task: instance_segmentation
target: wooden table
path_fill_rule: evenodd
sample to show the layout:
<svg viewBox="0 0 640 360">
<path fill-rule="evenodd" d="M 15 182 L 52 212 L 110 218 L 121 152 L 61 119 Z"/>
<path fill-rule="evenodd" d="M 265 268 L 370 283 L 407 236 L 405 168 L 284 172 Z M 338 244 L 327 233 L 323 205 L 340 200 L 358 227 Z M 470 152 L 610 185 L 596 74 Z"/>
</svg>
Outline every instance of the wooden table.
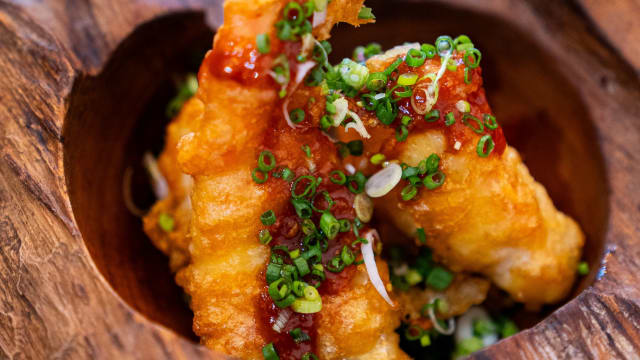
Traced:
<svg viewBox="0 0 640 360">
<path fill-rule="evenodd" d="M 144 147 L 157 146 L 166 120 L 158 104 L 168 96 L 159 90 L 169 84 L 172 71 L 184 70 L 188 51 L 211 44 L 211 32 L 221 21 L 220 1 L 210 0 L 0 0 L 0 359 L 79 358 L 126 359 L 193 359 L 221 357 L 198 345 L 190 331 L 190 315 L 180 303 L 179 294 L 166 268 L 166 260 L 148 244 L 141 232 L 139 220 L 127 213 L 122 200 L 122 176 L 127 167 L 138 162 Z M 386 46 L 405 40 L 433 41 L 440 33 L 468 33 L 483 51 L 483 68 L 490 102 L 504 125 L 510 142 L 521 150 L 535 177 L 546 185 L 558 206 L 576 218 L 589 236 L 585 254 L 593 272 L 576 286 L 573 299 L 535 326 L 476 354 L 475 358 L 625 358 L 640 359 L 640 123 L 640 22 L 640 5 L 634 0 L 600 1 L 489 0 L 411 1 L 371 1 L 379 22 L 356 32 L 344 25 L 337 28 L 333 46 L 340 51 L 363 41 L 378 40 Z"/>
</svg>

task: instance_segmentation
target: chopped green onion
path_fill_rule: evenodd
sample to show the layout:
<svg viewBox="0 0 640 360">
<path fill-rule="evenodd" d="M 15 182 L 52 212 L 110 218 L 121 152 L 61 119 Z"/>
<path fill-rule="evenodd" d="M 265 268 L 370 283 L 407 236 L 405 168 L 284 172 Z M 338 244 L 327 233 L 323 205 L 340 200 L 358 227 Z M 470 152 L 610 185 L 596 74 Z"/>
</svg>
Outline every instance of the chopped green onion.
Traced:
<svg viewBox="0 0 640 360">
<path fill-rule="evenodd" d="M 342 185 L 346 183 L 347 179 L 346 175 L 341 171 L 339 170 L 335 170 L 330 173 L 329 178 L 331 182 L 335 184 Z"/>
<path fill-rule="evenodd" d="M 469 127 L 471 129 L 476 133 L 480 134 L 484 132 L 484 126 L 482 122 L 476 117 L 468 113 L 464 113 L 461 122 L 465 125 Z M 468 121 L 469 119 L 473 121 L 477 124 L 477 127 L 474 126 Z"/>
<path fill-rule="evenodd" d="M 426 244 L 426 234 L 423 228 L 418 228 L 416 232 L 417 234 L 418 239 L 421 244 Z"/>
<path fill-rule="evenodd" d="M 312 16 L 314 11 L 315 11 L 315 6 L 314 1 L 310 0 L 306 2 L 303 4 L 305 12 L 304 11 L 304 16 L 308 18 L 308 17 Z"/>
<path fill-rule="evenodd" d="M 295 299 L 291 306 L 292 310 L 296 312 L 306 314 L 315 313 L 319 312 L 322 308 L 322 299 L 319 294 L 316 288 L 312 286 L 308 286 L 303 289 L 304 294 L 304 298 Z"/>
<path fill-rule="evenodd" d="M 426 159 L 426 173 L 427 175 L 434 174 L 438 170 L 440 158 L 437 154 L 433 153 Z"/>
<path fill-rule="evenodd" d="M 588 274 L 590 269 L 588 263 L 584 261 L 581 261 L 578 265 L 577 270 L 579 275 L 583 276 Z"/>
<path fill-rule="evenodd" d="M 442 171 L 438 171 L 436 172 L 428 175 L 423 179 L 423 183 L 426 188 L 430 190 L 432 190 L 437 188 L 441 186 L 444 182 L 446 177 L 445 175 Z"/>
<path fill-rule="evenodd" d="M 322 129 L 326 131 L 326 130 L 330 129 L 333 124 L 331 119 L 326 115 L 323 115 L 320 121 L 320 125 Z"/>
<path fill-rule="evenodd" d="M 305 118 L 305 111 L 300 108 L 296 108 L 291 111 L 290 114 L 289 113 L 292 122 L 297 124 L 298 123 L 302 122 Z"/>
<path fill-rule="evenodd" d="M 449 36 L 441 36 L 436 39 L 435 44 L 439 56 L 443 57 L 453 51 L 454 47 L 453 41 L 451 37 Z"/>
<path fill-rule="evenodd" d="M 481 60 L 482 56 L 481 52 L 477 49 L 474 48 L 469 50 L 465 51 L 464 57 L 463 57 L 465 65 L 470 68 L 473 69 L 478 67 Z"/>
<path fill-rule="evenodd" d="M 272 237 L 268 229 L 264 229 L 259 232 L 259 242 L 266 245 L 267 244 L 272 240 Z"/>
<path fill-rule="evenodd" d="M 335 273 L 341 272 L 345 267 L 345 265 L 340 256 L 336 256 L 331 259 L 327 265 L 327 270 L 328 270 Z"/>
<path fill-rule="evenodd" d="M 298 297 L 300 297 L 304 296 L 304 288 L 309 285 L 308 284 L 302 281 L 294 281 L 292 285 L 292 292 Z"/>
<path fill-rule="evenodd" d="M 290 23 L 294 26 L 301 25 L 304 20 L 304 12 L 300 4 L 294 1 L 291 1 L 284 7 L 283 12 L 283 16 L 284 20 Z"/>
<path fill-rule="evenodd" d="M 455 122 L 455 117 L 453 113 L 454 112 L 450 112 L 446 114 L 445 119 L 445 124 L 446 126 L 450 126 L 454 124 Z"/>
<path fill-rule="evenodd" d="M 280 308 L 285 308 L 292 305 L 296 300 L 296 299 L 295 295 L 291 294 L 289 294 L 283 299 L 274 301 L 274 304 Z"/>
<path fill-rule="evenodd" d="M 412 341 L 419 339 L 422 335 L 424 331 L 421 327 L 415 324 L 411 324 L 405 331 L 405 337 L 407 340 Z"/>
<path fill-rule="evenodd" d="M 264 150 L 259 154 L 258 163 L 258 169 L 263 172 L 267 172 L 273 169 L 276 165 L 276 161 L 274 155 L 270 152 L 272 151 Z M 265 157 L 268 158 L 269 162 L 267 164 L 265 161 Z"/>
<path fill-rule="evenodd" d="M 267 267 L 266 276 L 266 280 L 268 284 L 270 284 L 275 281 L 282 277 L 280 275 L 282 267 L 280 264 L 270 263 Z"/>
<path fill-rule="evenodd" d="M 406 98 L 411 97 L 412 93 L 413 95 L 413 90 L 409 87 L 407 86 L 397 85 L 390 91 L 389 91 L 388 95 L 394 95 L 398 97 L 399 98 Z M 396 90 L 396 88 L 401 88 L 405 90 L 400 91 Z M 397 101 L 397 98 L 393 100 Z"/>
<path fill-rule="evenodd" d="M 470 103 L 464 100 L 458 100 L 460 101 L 456 102 L 456 108 L 462 113 L 469 113 L 470 111 Z"/>
<path fill-rule="evenodd" d="M 268 226 L 273 225 L 276 221 L 276 217 L 273 211 L 274 210 L 268 210 L 261 215 L 260 219 L 262 223 L 266 226 Z"/>
<path fill-rule="evenodd" d="M 413 185 L 410 184 L 403 188 L 401 192 L 401 196 L 402 200 L 407 201 L 413 199 L 417 194 L 417 188 Z"/>
<path fill-rule="evenodd" d="M 361 156 L 363 152 L 363 141 L 361 140 L 354 140 L 347 143 L 347 147 L 349 150 L 351 155 L 356 156 Z"/>
<path fill-rule="evenodd" d="M 413 48 L 407 52 L 405 59 L 405 61 L 409 67 L 418 67 L 424 64 L 426 58 L 426 54 L 420 50 Z"/>
<path fill-rule="evenodd" d="M 418 167 L 406 166 L 406 164 L 403 164 L 403 166 L 405 166 L 402 171 L 402 179 L 406 179 L 419 174 L 419 169 Z"/>
<path fill-rule="evenodd" d="M 426 54 L 426 56 L 428 59 L 432 59 L 436 54 L 437 52 L 436 47 L 430 44 L 422 44 L 421 47 L 422 52 Z"/>
<path fill-rule="evenodd" d="M 294 249 L 296 250 L 289 251 L 289 255 L 292 260 L 298 258 L 300 255 L 300 249 Z"/>
<path fill-rule="evenodd" d="M 308 265 L 307 260 L 302 257 L 298 257 L 292 260 L 297 269 L 299 274 L 301 277 L 305 276 L 310 273 L 310 270 Z"/>
<path fill-rule="evenodd" d="M 478 319 L 473 322 L 473 331 L 474 335 L 481 337 L 487 335 L 495 334 L 498 330 L 496 324 L 492 321 L 488 319 Z"/>
<path fill-rule="evenodd" d="M 401 57 L 398 57 L 391 65 L 384 70 L 384 74 L 387 76 L 389 76 L 402 64 L 403 60 Z"/>
<path fill-rule="evenodd" d="M 511 320 L 506 319 L 503 323 L 500 330 L 501 336 L 502 338 L 506 338 L 515 334 L 519 331 L 519 330 L 516 324 Z"/>
<path fill-rule="evenodd" d="M 489 135 L 483 135 L 478 142 L 476 150 L 479 157 L 488 157 L 493 150 L 495 146 L 495 144 L 491 136 Z"/>
<path fill-rule="evenodd" d="M 471 70 L 470 68 L 466 67 L 465 66 L 464 73 L 464 80 L 465 84 L 471 84 L 472 74 L 470 70 Z"/>
<path fill-rule="evenodd" d="M 304 219 L 302 222 L 302 230 L 305 235 L 308 235 L 313 233 L 316 231 L 316 227 L 312 220 L 308 219 Z"/>
<path fill-rule="evenodd" d="M 369 75 L 369 71 L 367 67 L 356 62 L 350 59 L 344 59 L 338 66 L 338 70 L 344 82 L 355 89 L 360 90 L 365 84 Z"/>
<path fill-rule="evenodd" d="M 377 107 L 378 101 L 378 99 L 376 99 L 376 95 L 372 93 L 368 93 L 361 95 L 361 98 L 364 108 L 369 111 L 373 111 Z"/>
<path fill-rule="evenodd" d="M 372 13 L 372 9 L 368 7 L 364 6 L 360 9 L 358 16 L 358 19 L 370 20 L 375 18 L 374 14 Z"/>
<path fill-rule="evenodd" d="M 307 251 L 302 254 L 302 258 L 303 258 L 309 261 L 316 262 L 320 262 L 322 259 L 322 255 L 321 250 L 317 247 L 312 247 Z"/>
<path fill-rule="evenodd" d="M 364 191 L 366 181 L 367 181 L 366 177 L 359 171 L 353 175 L 348 177 L 347 186 L 350 191 L 355 194 L 358 194 Z M 352 184 L 355 183 L 355 186 Z"/>
<path fill-rule="evenodd" d="M 270 40 L 268 34 L 265 33 L 257 35 L 256 39 L 256 43 L 258 51 L 262 54 L 266 54 L 270 52 Z"/>
<path fill-rule="evenodd" d="M 280 359 L 274 347 L 273 343 L 269 343 L 262 348 L 262 352 L 264 360 L 280 360 Z"/>
<path fill-rule="evenodd" d="M 397 105 L 388 98 L 386 97 L 381 99 L 378 104 L 376 108 L 376 115 L 381 122 L 386 125 L 390 125 L 395 119 L 397 115 L 398 111 Z"/>
<path fill-rule="evenodd" d="M 410 287 L 415 285 L 421 282 L 423 279 L 422 275 L 416 270 L 414 269 L 410 269 L 404 276 L 405 280 Z"/>
<path fill-rule="evenodd" d="M 414 73 L 406 73 L 400 75 L 397 82 L 399 85 L 406 86 L 414 85 L 417 81 L 418 79 L 418 75 Z"/>
<path fill-rule="evenodd" d="M 157 222 L 160 228 L 167 233 L 173 231 L 175 223 L 174 219 L 170 214 L 166 213 L 160 213 L 158 217 Z"/>
<path fill-rule="evenodd" d="M 293 40 L 294 36 L 292 31 L 292 27 L 290 23 L 286 21 L 280 21 L 276 23 L 277 34 L 276 32 L 276 34 L 279 39 L 284 41 Z"/>
<path fill-rule="evenodd" d="M 371 156 L 370 161 L 372 164 L 377 165 L 381 164 L 386 158 L 384 154 L 378 153 Z"/>
<path fill-rule="evenodd" d="M 350 265 L 355 261 L 355 254 L 345 245 L 344 245 L 340 254 L 341 258 L 345 265 L 349 266 Z"/>
<path fill-rule="evenodd" d="M 487 128 L 491 130 L 495 130 L 498 126 L 498 124 L 495 117 L 492 115 L 488 114 L 484 114 L 483 116 L 483 120 L 484 124 Z"/>
<path fill-rule="evenodd" d="M 460 44 L 472 43 L 470 38 L 467 36 L 463 34 L 464 35 L 459 35 L 459 36 L 455 38 L 453 43 L 456 47 L 457 46 Z"/>
<path fill-rule="evenodd" d="M 308 195 L 313 195 L 315 192 L 315 187 L 317 186 L 315 177 L 307 175 L 305 175 L 297 178 L 293 183 L 291 189 L 292 198 L 297 199 L 305 197 Z M 297 184 L 304 180 L 309 180 L 309 182 L 302 193 L 296 193 Z"/>
<path fill-rule="evenodd" d="M 469 355 L 483 348 L 483 342 L 480 338 L 476 337 L 470 337 L 463 340 L 456 344 L 455 354 L 458 356 L 464 356 Z"/>
<path fill-rule="evenodd" d="M 420 343 L 422 347 L 426 347 L 430 345 L 431 344 L 431 340 L 429 335 L 427 332 L 420 337 Z"/>
<path fill-rule="evenodd" d="M 302 342 L 309 341 L 310 339 L 309 335 L 303 331 L 299 328 L 295 328 L 289 332 L 289 334 L 293 339 L 296 344 L 298 344 Z"/>
<path fill-rule="evenodd" d="M 454 60 L 450 58 L 448 61 L 446 66 L 449 71 L 455 72 L 457 68 L 457 65 Z"/>
<path fill-rule="evenodd" d="M 264 183 L 268 180 L 269 174 L 265 172 L 263 172 L 258 168 L 254 168 L 252 171 L 252 177 L 253 181 L 259 184 L 263 184 Z M 262 174 L 262 178 L 258 176 L 258 174 Z"/>
<path fill-rule="evenodd" d="M 409 116 L 405 115 L 401 118 L 401 124 L 406 126 L 409 125 L 412 120 L 413 119 Z"/>
<path fill-rule="evenodd" d="M 328 239 L 333 239 L 338 233 L 340 229 L 340 225 L 336 218 L 328 211 L 323 213 L 320 220 L 320 228 L 324 233 Z"/>
<path fill-rule="evenodd" d="M 377 72 L 369 75 L 369 78 L 367 79 L 367 83 L 366 85 L 369 90 L 373 91 L 377 91 L 384 87 L 386 85 L 387 81 L 387 76 L 385 73 L 381 72 Z"/>
<path fill-rule="evenodd" d="M 351 224 L 348 219 L 341 219 L 339 220 L 340 226 L 340 232 L 346 232 L 350 230 L 351 228 Z"/>
<path fill-rule="evenodd" d="M 382 48 L 380 44 L 376 43 L 369 43 L 365 48 L 365 58 L 368 59 L 373 56 L 382 53 Z"/>
<path fill-rule="evenodd" d="M 315 354 L 311 352 L 307 352 L 302 356 L 301 360 L 318 360 L 318 358 Z"/>
<path fill-rule="evenodd" d="M 453 279 L 454 275 L 447 270 L 441 267 L 437 266 L 432 269 L 426 279 L 426 283 L 430 286 L 437 290 L 445 290 L 451 283 Z"/>
<path fill-rule="evenodd" d="M 428 122 L 434 122 L 438 120 L 440 116 L 440 114 L 439 110 L 433 109 L 425 114 L 424 117 L 425 121 Z"/>
<path fill-rule="evenodd" d="M 328 1 L 326 0 L 314 0 L 315 10 L 315 11 L 320 12 L 324 11 L 326 9 Z"/>
<path fill-rule="evenodd" d="M 303 219 L 307 219 L 311 217 L 312 213 L 312 208 L 311 204 L 307 201 L 303 199 L 290 199 L 290 201 L 294 208 L 298 216 Z"/>
<path fill-rule="evenodd" d="M 302 145 L 301 148 L 307 157 L 310 158 L 312 157 L 311 150 L 309 146 L 309 145 L 304 144 L 306 145 Z"/>
<path fill-rule="evenodd" d="M 290 294 L 291 290 L 290 286 L 286 282 L 284 278 L 280 278 L 270 284 L 268 288 L 268 292 L 271 298 L 275 301 L 284 299 L 288 295 Z"/>
<path fill-rule="evenodd" d="M 397 128 L 395 133 L 395 137 L 398 142 L 402 142 L 406 140 L 408 136 L 408 130 L 407 126 L 403 125 L 401 125 L 401 126 Z"/>
<path fill-rule="evenodd" d="M 322 264 L 314 264 L 313 267 L 312 271 L 312 275 L 316 277 L 321 281 L 324 281 L 326 278 Z"/>
</svg>

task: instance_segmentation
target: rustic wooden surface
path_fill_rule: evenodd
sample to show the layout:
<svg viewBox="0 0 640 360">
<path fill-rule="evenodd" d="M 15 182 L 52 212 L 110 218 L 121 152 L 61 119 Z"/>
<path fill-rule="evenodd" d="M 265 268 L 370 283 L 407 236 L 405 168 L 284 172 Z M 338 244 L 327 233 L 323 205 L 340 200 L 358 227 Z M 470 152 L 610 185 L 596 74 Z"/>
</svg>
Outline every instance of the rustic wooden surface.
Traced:
<svg viewBox="0 0 640 360">
<path fill-rule="evenodd" d="M 107 93 L 118 92 L 117 84 L 98 81 L 124 65 L 111 57 L 118 57 L 118 50 L 145 23 L 167 14 L 201 10 L 214 28 L 219 22 L 219 0 L 44 0 L 43 1 L 0 0 L 0 359 L 100 358 L 100 359 L 187 359 L 216 358 L 216 355 L 159 323 L 171 326 L 172 319 L 153 315 L 161 308 L 145 305 L 144 293 L 118 286 L 119 281 L 133 281 L 117 272 L 118 264 L 102 263 L 98 256 L 111 244 L 107 241 L 93 242 L 82 236 L 92 199 L 72 203 L 71 197 L 93 184 L 78 185 L 70 177 L 108 176 L 109 173 L 94 174 L 98 166 L 86 170 L 88 176 L 73 165 L 91 156 L 64 152 L 81 140 L 80 129 L 64 122 L 84 120 L 90 124 L 92 111 L 108 111 L 107 104 L 100 108 L 98 96 L 83 93 L 95 82 Z M 557 99 L 585 105 L 574 116 L 593 127 L 595 140 L 583 134 L 582 128 L 574 136 L 591 147 L 585 150 L 603 154 L 602 158 L 572 158 L 577 170 L 581 162 L 594 162 L 590 169 L 600 169 L 604 183 L 590 179 L 594 174 L 585 169 L 583 180 L 599 192 L 581 197 L 579 191 L 570 202 L 594 242 L 588 255 L 595 269 L 583 283 L 594 282 L 576 297 L 534 327 L 476 354 L 475 358 L 580 359 L 580 358 L 640 358 L 640 288 L 637 275 L 640 272 L 640 83 L 636 41 L 639 37 L 634 1 L 582 2 L 494 0 L 407 1 L 409 7 L 417 4 L 442 8 L 452 4 L 456 10 L 496 20 L 502 31 L 511 27 L 545 49 L 534 56 L 563 74 L 563 81 L 576 99 Z M 391 0 L 377 5 L 403 10 Z M 109 156 L 96 154 L 97 163 L 107 161 Z M 95 209 L 115 217 L 112 209 Z M 131 131 L 131 125 L 122 127 L 122 132 Z M 385 12 L 377 12 L 383 22 Z M 573 185 L 580 189 L 580 178 Z M 429 13 L 420 16 L 429 21 Z M 602 223 L 602 228 L 590 223 Z"/>
</svg>

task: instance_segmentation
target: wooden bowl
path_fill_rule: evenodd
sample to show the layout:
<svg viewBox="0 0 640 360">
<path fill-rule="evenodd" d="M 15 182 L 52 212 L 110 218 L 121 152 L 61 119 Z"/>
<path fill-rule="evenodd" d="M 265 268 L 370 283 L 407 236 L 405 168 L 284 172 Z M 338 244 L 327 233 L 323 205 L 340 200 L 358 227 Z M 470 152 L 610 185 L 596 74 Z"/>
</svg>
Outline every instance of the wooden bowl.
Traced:
<svg viewBox="0 0 640 360">
<path fill-rule="evenodd" d="M 144 150 L 160 151 L 166 118 L 163 108 L 172 94 L 175 74 L 196 70 L 203 51 L 210 47 L 213 32 L 222 19 L 220 1 L 192 0 L 90 0 L 69 8 L 54 0 L 35 3 L 17 1 L 0 3 L 0 111 L 2 133 L 0 260 L 0 358 L 222 358 L 199 345 L 191 329 L 191 316 L 168 270 L 166 258 L 152 246 L 141 230 L 141 222 L 125 208 L 122 191 L 125 171 L 132 168 L 135 199 L 142 207 L 153 201 L 139 163 Z M 569 302 L 560 307 L 546 309 L 540 323 L 478 353 L 474 357 L 554 358 L 635 357 L 640 351 L 640 293 L 635 279 L 639 269 L 640 165 L 636 158 L 640 148 L 640 106 L 639 57 L 618 38 L 608 38 L 621 24 L 612 24 L 603 13 L 632 20 L 632 3 L 619 0 L 619 7 L 585 1 L 574 5 L 536 0 L 379 1 L 367 1 L 378 17 L 378 22 L 355 31 L 347 25 L 338 26 L 332 39 L 336 58 L 346 56 L 355 45 L 377 40 L 386 47 L 405 41 L 432 41 L 440 34 L 469 34 L 483 53 L 482 66 L 488 97 L 510 143 L 520 150 L 534 177 L 546 186 L 558 207 L 578 220 L 588 236 L 584 254 L 593 271 L 577 284 Z"/>
</svg>

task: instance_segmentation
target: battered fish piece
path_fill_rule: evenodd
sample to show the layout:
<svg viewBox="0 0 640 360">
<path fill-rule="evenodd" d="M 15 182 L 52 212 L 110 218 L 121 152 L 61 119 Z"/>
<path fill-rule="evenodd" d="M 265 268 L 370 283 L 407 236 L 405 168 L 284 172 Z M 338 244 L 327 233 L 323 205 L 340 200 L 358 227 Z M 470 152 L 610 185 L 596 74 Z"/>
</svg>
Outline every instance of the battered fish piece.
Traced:
<svg viewBox="0 0 640 360">
<path fill-rule="evenodd" d="M 188 247 L 190 242 L 189 231 L 192 213 L 190 196 L 193 184 L 192 178 L 180 170 L 177 160 L 177 144 L 181 137 L 191 131 L 190 126 L 193 118 L 199 116 L 203 111 L 204 104 L 196 98 L 192 98 L 184 104 L 178 116 L 168 125 L 165 140 L 165 146 L 157 161 L 158 167 L 167 184 L 168 192 L 166 197 L 156 202 L 150 211 L 143 219 L 144 230 L 155 246 L 169 257 L 169 265 L 172 272 L 176 272 L 188 264 L 190 258 Z M 157 223 L 162 216 L 168 216 L 173 222 L 172 229 L 167 232 Z"/>
<path fill-rule="evenodd" d="M 393 330 L 400 324 L 397 310 L 385 302 L 368 279 L 364 264 L 348 266 L 337 275 L 326 272 L 327 279 L 320 288 L 322 311 L 317 314 L 292 314 L 278 333 L 272 329 L 286 309 L 277 308 L 270 298 L 265 278 L 266 267 L 275 250 L 258 242 L 258 235 L 265 227 L 262 215 L 272 209 L 278 220 L 267 226 L 273 234 L 273 244 L 286 244 L 301 238 L 300 224 L 291 221 L 293 212 L 290 183 L 275 179 L 260 185 L 251 177 L 261 150 L 270 149 L 279 166 L 285 166 L 297 176 L 308 175 L 326 178 L 339 162 L 335 149 L 317 128 L 291 129 L 283 117 L 278 89 L 267 75 L 273 66 L 275 56 L 280 52 L 291 55 L 298 45 L 279 41 L 275 35 L 275 25 L 288 1 L 265 0 L 261 1 L 232 0 L 225 2 L 225 19 L 214 40 L 214 49 L 207 54 L 199 73 L 199 88 L 195 99 L 190 102 L 169 130 L 166 148 L 159 159 L 164 175 L 180 177 L 182 172 L 193 176 L 191 225 L 188 233 L 180 231 L 189 219 L 176 211 L 187 190 L 169 179 L 171 195 L 157 204 L 145 221 L 145 228 L 157 245 L 170 255 L 188 249 L 189 264 L 178 272 L 176 280 L 191 297 L 191 306 L 194 312 L 194 330 L 206 346 L 218 351 L 243 358 L 261 358 L 266 344 L 273 343 L 281 359 L 298 358 L 307 350 L 312 351 L 321 359 L 353 358 L 382 359 L 407 358 L 398 348 L 398 337 Z M 318 39 L 326 38 L 333 23 L 344 20 L 355 25 L 369 21 L 357 18 L 363 1 L 334 0 L 328 6 L 325 22 L 312 31 Z M 326 182 L 317 188 L 318 192 L 325 191 L 335 200 L 336 217 L 354 219 L 353 194 L 334 188 Z M 157 214 L 169 211 L 176 219 L 175 236 L 157 233 Z M 312 341 L 292 347 L 292 352 L 282 348 L 291 338 L 288 332 L 299 326 L 313 337 Z M 285 101 L 293 107 L 308 100 L 309 94 L 293 85 L 285 89 L 292 93 Z M 259 55 L 256 49 L 256 36 L 260 34 L 271 34 L 271 55 Z M 328 243 L 338 250 L 356 240 L 351 232 L 336 237 Z M 386 262 L 378 261 L 377 268 L 382 280 L 389 287 Z M 336 254 L 331 249 L 322 257 L 324 265 Z M 301 66 L 290 60 L 292 68 L 292 81 Z M 303 145 L 308 146 L 312 157 L 299 150 Z M 163 165 L 165 161 L 179 164 L 178 168 Z"/>
<path fill-rule="evenodd" d="M 415 236 L 417 228 L 423 228 L 426 234 L 426 245 L 433 249 L 434 256 L 455 272 L 475 272 L 485 275 L 514 298 L 532 308 L 562 300 L 568 293 L 573 283 L 585 237 L 576 222 L 556 209 L 544 188 L 532 178 L 515 149 L 508 147 L 486 100 L 479 66 L 465 71 L 464 52 L 454 51 L 450 61 L 457 66 L 455 71 L 444 70 L 439 56 L 426 60 L 422 66 L 410 68 L 403 63 L 397 70 L 399 74 L 411 72 L 421 79 L 414 85 L 412 97 L 398 101 L 398 118 L 405 116 L 410 120 L 405 141 L 397 141 L 402 126 L 395 122 L 398 131 L 382 125 L 373 113 L 356 110 L 372 137 L 365 140 L 365 155 L 384 154 L 386 158 L 415 167 L 432 154 L 438 154 L 440 169 L 445 176 L 443 184 L 432 191 L 422 186 L 415 197 L 408 201 L 402 200 L 402 191 L 408 182 L 404 180 L 385 196 L 374 200 L 378 217 L 391 220 L 406 236 Z M 382 71 L 399 58 L 403 59 L 411 48 L 419 45 L 408 45 L 369 59 L 367 63 L 370 73 Z M 439 94 L 433 107 L 427 107 L 429 86 L 440 71 Z M 338 130 L 338 136 L 344 141 L 360 138 L 357 134 Z M 368 174 L 377 171 L 371 164 L 353 163 Z M 427 108 L 424 116 L 414 110 Z M 487 143 L 478 145 L 482 136 Z M 465 83 L 465 76 L 470 77 L 469 84 Z"/>
</svg>

